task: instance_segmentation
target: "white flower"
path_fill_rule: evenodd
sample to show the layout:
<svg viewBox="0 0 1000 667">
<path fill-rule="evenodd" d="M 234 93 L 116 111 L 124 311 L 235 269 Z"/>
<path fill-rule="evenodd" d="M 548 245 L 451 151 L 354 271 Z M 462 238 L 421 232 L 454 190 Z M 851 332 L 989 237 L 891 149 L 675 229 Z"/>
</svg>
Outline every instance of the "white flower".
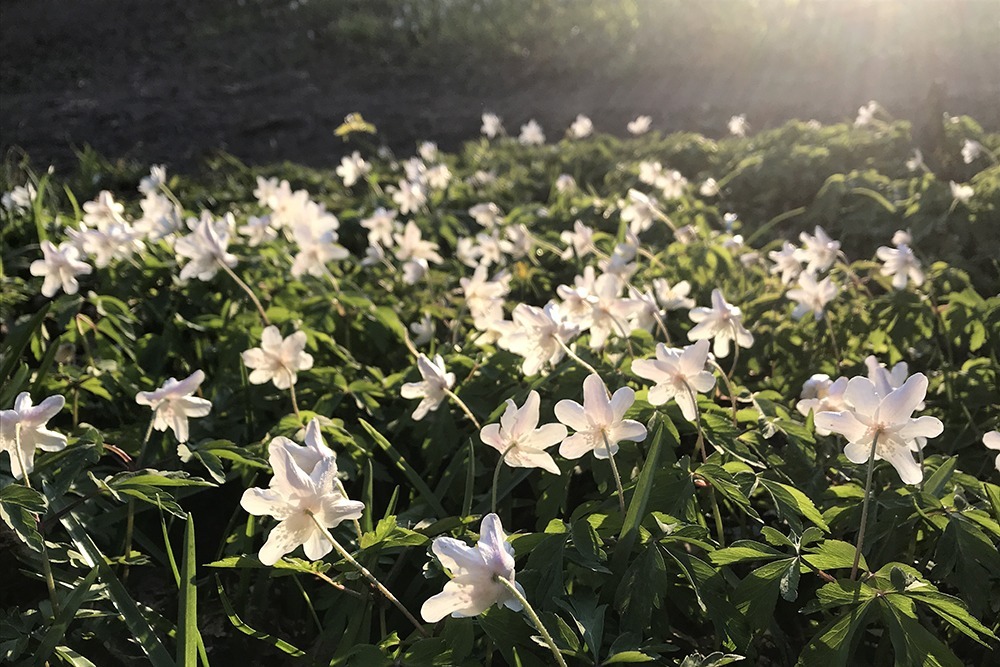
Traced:
<svg viewBox="0 0 1000 667">
<path fill-rule="evenodd" d="M 521 131 L 518 140 L 522 145 L 542 145 L 545 141 L 545 135 L 540 125 L 532 118 L 529 122 L 521 126 Z"/>
<path fill-rule="evenodd" d="M 642 161 L 639 165 L 639 180 L 648 185 L 656 185 L 663 176 L 663 165 L 659 162 Z"/>
<path fill-rule="evenodd" d="M 395 254 L 397 260 L 404 263 L 404 281 L 408 284 L 414 284 L 425 274 L 429 267 L 429 262 L 440 264 L 444 261 L 438 253 L 438 244 L 423 240 L 419 227 L 412 220 L 407 222 L 402 234 L 396 233 L 392 235 L 396 243 Z"/>
<path fill-rule="evenodd" d="M 391 247 L 393 243 L 392 235 L 399 229 L 400 223 L 396 221 L 397 214 L 396 210 L 379 207 L 368 217 L 361 220 L 360 225 L 369 231 L 367 236 L 369 244 L 379 244 L 384 247 Z"/>
<path fill-rule="evenodd" d="M 624 285 L 622 279 L 612 273 L 604 273 L 594 281 L 592 293 L 586 298 L 590 308 L 589 326 L 591 350 L 602 350 L 612 330 L 616 330 L 620 335 L 628 337 L 630 330 L 627 325 L 627 317 L 640 305 L 636 299 L 619 297 Z"/>
<path fill-rule="evenodd" d="M 814 374 L 804 383 L 800 398 L 796 405 L 798 412 L 804 416 L 808 416 L 810 412 L 817 414 L 821 412 L 839 412 L 848 408 L 843 398 L 848 382 L 848 378 L 842 377 L 832 382 L 827 374 Z M 815 431 L 820 435 L 830 435 L 830 431 L 817 425 Z"/>
<path fill-rule="evenodd" d="M 480 203 L 468 209 L 469 215 L 480 225 L 490 230 L 503 222 L 503 216 L 499 208 L 496 204 L 490 202 L 488 203 Z"/>
<path fill-rule="evenodd" d="M 83 203 L 84 213 L 83 222 L 89 227 L 103 230 L 106 225 L 125 222 L 123 216 L 124 206 L 114 200 L 113 195 L 108 191 L 101 191 L 95 200 Z"/>
<path fill-rule="evenodd" d="M 31 208 L 35 198 L 37 195 L 37 191 L 32 183 L 29 182 L 22 186 L 17 186 L 9 192 L 3 194 L 0 202 L 7 211 L 15 211 L 23 213 Z"/>
<path fill-rule="evenodd" d="M 252 369 L 248 379 L 251 384 L 263 384 L 272 380 L 276 388 L 282 390 L 287 389 L 297 382 L 297 372 L 310 369 L 313 365 L 313 357 L 304 351 L 306 342 L 306 334 L 300 330 L 283 339 L 277 327 L 272 325 L 265 328 L 262 333 L 262 342 L 260 347 L 252 348 L 241 353 L 241 357 L 246 367 Z"/>
<path fill-rule="evenodd" d="M 429 314 L 425 314 L 419 321 L 411 323 L 408 327 L 414 336 L 412 341 L 414 345 L 418 347 L 429 343 L 433 338 L 435 331 L 434 321 Z"/>
<path fill-rule="evenodd" d="M 251 247 L 255 247 L 273 240 L 277 237 L 277 231 L 272 227 L 270 217 L 266 215 L 264 216 L 249 216 L 247 220 L 247 224 L 237 228 L 239 233 L 247 238 L 247 244 Z"/>
<path fill-rule="evenodd" d="M 269 458 L 274 474 L 268 488 L 248 488 L 241 497 L 241 507 L 252 515 L 273 517 L 279 521 L 258 553 L 258 557 L 262 564 L 270 566 L 301 545 L 309 560 L 320 560 L 334 548 L 317 524 L 331 530 L 345 520 L 360 519 L 365 504 L 347 498 L 339 481 L 336 459 L 321 440 L 301 448 L 285 438 L 277 437 L 269 444 Z M 318 437 L 318 428 L 313 429 L 314 420 L 307 431 L 307 442 L 311 431 Z"/>
<path fill-rule="evenodd" d="M 165 431 L 169 426 L 180 443 L 187 443 L 189 432 L 188 417 L 204 417 L 210 412 L 212 405 L 209 400 L 192 396 L 205 379 L 204 371 L 198 370 L 180 382 L 171 376 L 160 388 L 150 392 L 138 392 L 136 399 L 137 404 L 150 406 L 154 412 L 153 427 L 159 431 Z"/>
<path fill-rule="evenodd" d="M 671 200 L 683 196 L 684 190 L 688 183 L 687 179 L 683 177 L 679 171 L 675 170 L 668 170 L 663 172 L 656 182 L 656 184 L 665 200 Z"/>
<path fill-rule="evenodd" d="M 563 344 L 568 343 L 578 332 L 578 328 L 564 320 L 556 303 L 549 303 L 543 308 L 519 303 L 512 312 L 513 330 L 501 339 L 498 344 L 505 349 L 524 358 L 522 365 L 522 372 L 529 377 L 536 374 L 548 364 L 554 366 L 564 357 Z"/>
<path fill-rule="evenodd" d="M 351 187 L 356 184 L 359 179 L 371 171 L 371 164 L 365 161 L 361 156 L 359 151 L 355 151 L 349 156 L 344 156 L 335 171 L 341 178 L 345 187 Z"/>
<path fill-rule="evenodd" d="M 713 178 L 709 178 L 701 184 L 699 191 L 702 196 L 707 197 L 713 197 L 719 194 L 719 187 L 717 181 Z"/>
<path fill-rule="evenodd" d="M 953 199 L 966 205 L 975 193 L 974 188 L 970 185 L 957 183 L 950 180 L 949 185 Z"/>
<path fill-rule="evenodd" d="M 157 241 L 161 239 L 170 239 L 173 234 L 181 228 L 181 210 L 166 196 L 157 192 L 149 192 L 139 204 L 144 214 L 134 225 L 137 232 L 149 241 Z"/>
<path fill-rule="evenodd" d="M 322 216 L 309 221 L 302 221 L 294 226 L 293 235 L 298 251 L 293 260 L 291 271 L 292 276 L 297 278 L 307 274 L 319 277 L 327 271 L 326 266 L 329 262 L 346 259 L 349 255 L 347 249 L 337 243 L 339 236 L 335 230 L 339 223 L 334 216 Z"/>
<path fill-rule="evenodd" d="M 58 247 L 54 246 L 50 241 L 46 240 L 40 244 L 44 259 L 34 260 L 29 267 L 31 275 L 44 277 L 41 293 L 47 297 L 52 297 L 61 289 L 67 294 L 76 294 L 80 288 L 76 276 L 85 275 L 92 273 L 92 267 L 79 259 L 79 250 L 74 246 L 68 243 L 63 243 Z"/>
<path fill-rule="evenodd" d="M 628 204 L 622 208 L 620 215 L 621 219 L 629 224 L 631 234 L 637 235 L 649 229 L 657 215 L 656 200 L 634 189 L 629 189 L 628 194 Z"/>
<path fill-rule="evenodd" d="M 768 257 L 776 263 L 770 269 L 770 274 L 775 275 L 780 273 L 782 283 L 786 285 L 789 284 L 798 276 L 802 269 L 801 263 L 799 258 L 800 254 L 797 248 L 790 242 L 784 241 L 781 251 L 768 251 Z"/>
<path fill-rule="evenodd" d="M 594 251 L 593 238 L 594 230 L 583 223 L 579 220 L 575 220 L 573 231 L 563 231 L 560 235 L 560 240 L 568 246 L 561 255 L 561 259 L 568 260 L 572 259 L 574 254 L 579 260 Z"/>
<path fill-rule="evenodd" d="M 1000 431 L 996 430 L 985 433 L 981 442 L 989 449 L 996 450 L 1000 450 Z M 995 465 L 998 472 L 1000 472 L 1000 454 L 998 454 L 995 461 Z"/>
<path fill-rule="evenodd" d="M 479 265 L 474 272 L 472 278 L 464 277 L 460 279 L 459 283 L 469 311 L 473 318 L 476 329 L 480 331 L 486 331 L 494 321 L 503 318 L 503 299 L 509 292 L 510 276 L 504 272 L 496 274 L 493 279 L 489 279 L 488 268 L 483 265 Z"/>
<path fill-rule="evenodd" d="M 867 377 L 873 384 L 877 393 L 882 397 L 886 396 L 892 391 L 902 386 L 909 377 L 907 363 L 902 361 L 894 365 L 891 370 L 879 362 L 874 355 L 869 355 L 864 361 L 868 371 Z M 916 406 L 917 411 L 925 408 L 922 402 Z"/>
<path fill-rule="evenodd" d="M 962 156 L 965 164 L 970 164 L 978 158 L 984 151 L 984 147 L 977 141 L 966 139 L 963 144 L 961 151 Z"/>
<path fill-rule="evenodd" d="M 447 188 L 452 178 L 452 173 L 447 165 L 439 164 L 428 169 L 425 175 L 426 182 L 431 189 L 438 190 L 443 190 Z"/>
<path fill-rule="evenodd" d="M 496 580 L 501 577 L 511 582 L 523 597 L 522 586 L 515 582 L 514 550 L 508 542 L 500 520 L 496 514 L 490 513 L 483 517 L 480 529 L 480 537 L 475 549 L 451 537 L 439 537 L 434 539 L 431 549 L 452 578 L 445 585 L 442 592 L 426 600 L 421 609 L 421 616 L 427 622 L 436 623 L 449 614 L 457 618 L 478 616 L 494 604 L 505 606 L 514 611 L 521 611 L 522 605 L 505 586 Z"/>
<path fill-rule="evenodd" d="M 481 133 L 491 139 L 503 133 L 503 126 L 500 117 L 493 113 L 487 112 L 482 114 L 482 122 Z"/>
<path fill-rule="evenodd" d="M 745 114 L 738 115 L 735 115 L 731 117 L 728 123 L 728 129 L 731 135 L 741 137 L 745 137 L 749 129 L 749 125 L 747 122 Z"/>
<path fill-rule="evenodd" d="M 626 125 L 629 133 L 636 136 L 641 135 L 649 131 L 652 121 L 652 117 L 645 115 L 640 115 Z"/>
<path fill-rule="evenodd" d="M 593 133 L 593 124 L 590 118 L 584 115 L 579 114 L 569 128 L 569 133 L 572 138 L 577 139 L 582 139 Z"/>
<path fill-rule="evenodd" d="M 177 239 L 173 248 L 178 256 L 190 259 L 183 268 L 180 275 L 181 280 L 188 280 L 195 277 L 203 281 L 211 280 L 222 264 L 231 268 L 237 264 L 237 257 L 227 252 L 229 237 L 228 233 L 220 232 L 219 227 L 212 221 L 210 216 L 203 216 L 197 223 L 192 233 Z"/>
<path fill-rule="evenodd" d="M 523 405 L 519 409 L 511 398 L 506 400 L 506 408 L 498 424 L 490 424 L 481 428 L 480 437 L 483 442 L 501 453 L 504 461 L 509 467 L 540 468 L 557 475 L 562 474 L 553 457 L 544 450 L 557 444 L 567 437 L 567 429 L 563 424 L 551 423 L 538 427 L 540 400 L 539 394 L 535 391 L 531 391 Z"/>
<path fill-rule="evenodd" d="M 698 239 L 698 230 L 693 225 L 689 224 L 677 229 L 674 233 L 676 241 L 684 245 L 689 245 L 695 243 Z"/>
<path fill-rule="evenodd" d="M 63 409 L 65 398 L 59 394 L 44 399 L 38 406 L 33 406 L 29 392 L 22 392 L 16 397 L 13 409 L 0 411 L 0 450 L 9 453 L 12 476 L 16 479 L 20 479 L 34 470 L 34 458 L 36 448 L 50 452 L 59 451 L 67 446 L 67 437 L 46 428 L 46 423 Z"/>
<path fill-rule="evenodd" d="M 653 286 L 656 297 L 660 305 L 666 310 L 691 309 L 695 304 L 694 300 L 688 297 L 691 289 L 689 281 L 683 280 L 671 286 L 667 280 L 662 278 L 653 279 Z"/>
<path fill-rule="evenodd" d="M 629 387 L 621 387 L 610 396 L 606 385 L 598 375 L 591 374 L 583 381 L 583 405 L 567 398 L 558 402 L 554 410 L 557 419 L 575 432 L 563 440 L 559 448 L 559 454 L 568 459 L 577 459 L 589 452 L 599 459 L 605 459 L 619 451 L 618 443 L 623 440 L 641 442 L 647 437 L 646 427 L 634 420 L 624 419 L 624 415 L 634 402 L 636 393 Z"/>
<path fill-rule="evenodd" d="M 787 290 L 786 297 L 798 303 L 791 314 L 794 319 L 799 320 L 811 311 L 817 321 L 823 318 L 826 305 L 838 294 L 839 289 L 829 276 L 818 282 L 811 273 L 801 273 L 798 279 L 798 289 Z"/>
<path fill-rule="evenodd" d="M 916 171 L 919 169 L 926 169 L 922 152 L 919 148 L 915 148 L 913 157 L 906 161 L 906 166 L 909 171 Z"/>
<path fill-rule="evenodd" d="M 816 225 L 814 237 L 805 232 L 801 232 L 799 237 L 804 246 L 796 250 L 796 259 L 807 264 L 806 269 L 809 273 L 816 273 L 825 271 L 833 265 L 837 258 L 840 248 L 840 243 L 830 238 L 822 227 Z"/>
<path fill-rule="evenodd" d="M 918 484 L 924 477 L 911 452 L 922 446 L 918 439 L 939 436 L 943 430 L 943 423 L 935 417 L 923 416 L 915 419 L 911 416 L 925 397 L 928 382 L 926 376 L 918 372 L 896 389 L 885 395 L 880 395 L 871 381 L 864 377 L 850 378 L 844 396 L 848 408 L 840 412 L 822 412 L 815 415 L 815 424 L 819 427 L 845 436 L 849 442 L 844 453 L 851 462 L 859 464 L 868 462 L 872 444 L 876 437 L 875 460 L 887 460 L 896 470 L 904 484 Z"/>
<path fill-rule="evenodd" d="M 443 359 L 440 354 L 435 356 L 433 362 L 425 355 L 421 353 L 417 360 L 417 367 L 422 377 L 422 381 L 407 383 L 401 387 L 401 394 L 404 399 L 422 398 L 412 416 L 415 421 L 421 420 L 430 411 L 436 411 L 447 395 L 446 391 L 455 385 L 455 374 L 446 371 Z"/>
<path fill-rule="evenodd" d="M 739 347 L 750 348 L 753 343 L 753 335 L 742 325 L 742 313 L 740 309 L 727 303 L 719 289 L 714 289 L 712 293 L 712 308 L 703 307 L 693 308 L 689 313 L 690 319 L 698 324 L 688 332 L 688 339 L 694 341 L 714 338 L 714 345 L 713 349 L 715 356 L 722 358 L 728 356 L 730 348 L 730 341 L 734 340 Z"/>
<path fill-rule="evenodd" d="M 892 285 L 894 289 L 901 290 L 906 288 L 908 281 L 912 280 L 916 288 L 923 284 L 925 277 L 919 261 L 908 244 L 909 238 L 904 241 L 894 236 L 893 242 L 897 244 L 897 248 L 891 248 L 884 246 L 879 247 L 876 252 L 876 256 L 884 263 L 880 270 L 881 275 L 892 276 Z"/>
<path fill-rule="evenodd" d="M 80 230 L 68 229 L 68 233 L 75 245 L 83 251 L 94 256 L 94 263 L 97 268 L 105 268 L 115 259 L 125 259 L 142 250 L 143 244 L 139 239 L 140 233 L 123 220 L 119 222 L 105 222 L 101 228 L 93 229 L 82 226 Z"/>
<path fill-rule="evenodd" d="M 869 125 L 873 122 L 876 112 L 880 109 L 880 105 L 875 101 L 873 100 L 858 109 L 858 113 L 854 123 L 855 127 L 863 127 Z"/>
<path fill-rule="evenodd" d="M 555 180 L 555 189 L 560 194 L 565 194 L 573 191 L 577 188 L 577 184 L 573 176 L 563 173 Z"/>
<path fill-rule="evenodd" d="M 425 141 L 418 146 L 418 153 L 423 160 L 427 162 L 433 162 L 437 159 L 438 153 L 438 147 L 435 142 Z"/>
<path fill-rule="evenodd" d="M 715 384 L 715 377 L 705 369 L 708 357 L 709 345 L 707 340 L 701 340 L 682 349 L 666 347 L 663 343 L 657 343 L 655 359 L 636 359 L 631 364 L 632 372 L 640 377 L 653 381 L 655 385 L 649 389 L 647 400 L 652 405 L 662 405 L 674 398 L 686 420 L 693 422 L 697 419 L 696 394 L 708 392 Z"/>
<path fill-rule="evenodd" d="M 534 238 L 530 233 L 525 224 L 516 224 L 508 226 L 504 231 L 505 240 L 501 242 L 501 247 L 505 253 L 515 260 L 522 259 L 530 254 L 534 245 Z"/>
<path fill-rule="evenodd" d="M 138 186 L 138 190 L 141 194 L 146 195 L 158 192 L 167 182 L 167 174 L 165 165 L 152 165 L 148 175 L 142 178 Z"/>
<path fill-rule="evenodd" d="M 405 180 L 400 180 L 398 187 L 392 193 L 392 198 L 401 213 L 405 215 L 418 212 L 427 203 L 427 197 L 421 184 L 417 182 L 413 182 Z"/>
</svg>

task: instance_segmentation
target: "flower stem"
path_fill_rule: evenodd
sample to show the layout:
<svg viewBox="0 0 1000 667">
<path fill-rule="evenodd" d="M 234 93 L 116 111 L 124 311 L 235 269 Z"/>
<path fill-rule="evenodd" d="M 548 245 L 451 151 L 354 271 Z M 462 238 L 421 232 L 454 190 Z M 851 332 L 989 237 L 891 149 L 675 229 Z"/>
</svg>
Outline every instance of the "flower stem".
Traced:
<svg viewBox="0 0 1000 667">
<path fill-rule="evenodd" d="M 518 444 L 515 442 L 510 445 L 503 451 L 494 471 L 492 488 L 491 503 L 491 511 L 495 514 L 497 511 L 497 495 L 499 478 L 501 469 L 507 454 Z"/>
<path fill-rule="evenodd" d="M 577 355 L 562 339 L 557 336 L 553 336 L 563 350 L 568 356 L 586 369 L 591 373 L 595 375 L 600 375 L 596 369 Z"/>
<path fill-rule="evenodd" d="M 444 392 L 452 401 L 456 403 L 472 423 L 473 423 L 477 430 L 481 430 L 482 426 L 478 420 L 460 397 L 449 389 L 445 389 Z"/>
<path fill-rule="evenodd" d="M 58 617 L 60 608 L 53 575 L 45 541 L 44 534 L 41 537 L 41 558 L 44 577 L 52 609 L 52 615 L 53 619 Z M 14 448 L 22 473 L 25 485 L 28 489 L 32 489 L 28 472 L 25 466 L 21 446 L 20 431 L 21 427 L 20 423 L 15 423 L 15 439 Z"/>
<path fill-rule="evenodd" d="M 301 415 L 297 400 L 295 388 L 295 384 L 296 383 L 292 382 L 289 387 L 290 396 L 294 414 L 295 414 L 297 420 L 301 422 Z"/>
<path fill-rule="evenodd" d="M 241 279 L 232 269 L 223 262 L 219 260 L 219 264 L 223 269 L 244 291 L 249 297 L 254 304 L 265 326 L 271 324 L 261 303 L 248 284 Z"/>
<path fill-rule="evenodd" d="M 727 388 L 732 406 L 732 420 L 734 426 L 738 426 L 738 422 L 737 413 L 738 413 L 737 398 L 732 384 L 730 379 L 722 368 L 715 360 L 710 358 L 710 362 L 716 370 L 718 370 Z M 691 391 L 690 386 L 687 390 Z"/>
<path fill-rule="evenodd" d="M 566 663 L 548 630 L 543 625 L 538 615 L 522 593 L 517 588 L 512 582 L 502 576 L 497 576 L 495 580 L 506 588 L 511 594 L 522 606 L 524 610 L 544 639 L 557 663 L 561 667 L 566 667 Z"/>
<path fill-rule="evenodd" d="M 867 523 L 867 519 L 870 501 L 876 450 L 878 438 L 877 431 L 873 439 L 869 455 L 865 490 L 860 527 L 854 560 L 850 577 L 852 581 L 857 579 L 857 574 L 863 547 Z"/>
<path fill-rule="evenodd" d="M 839 370 L 841 366 L 841 355 L 831 317 L 828 311 L 824 315 L 828 330 L 836 362 L 836 366 Z"/>
<path fill-rule="evenodd" d="M 156 410 L 154 406 L 153 413 L 141 444 L 138 459 L 138 466 L 140 469 L 145 467 L 146 455 L 147 457 L 146 449 L 152 434 L 156 418 Z"/>
<path fill-rule="evenodd" d="M 340 556 L 351 565 L 363 576 L 385 597 L 402 612 L 405 617 L 410 621 L 420 634 L 426 637 L 430 636 L 426 630 L 420 623 L 392 593 L 365 567 L 352 556 L 333 536 L 328 529 L 318 522 L 310 511 L 309 515 L 314 523 L 331 543 Z"/>
<path fill-rule="evenodd" d="M 716 496 L 714 487 L 709 487 L 709 497 L 713 513 L 718 543 L 719 543 L 720 547 L 725 547 L 724 527 L 722 522 L 721 511 Z"/>
<path fill-rule="evenodd" d="M 602 432 L 604 443 L 608 456 L 616 486 L 621 514 L 624 516 L 626 513 L 626 508 L 624 498 L 624 493 L 620 475 L 606 433 Z"/>
</svg>

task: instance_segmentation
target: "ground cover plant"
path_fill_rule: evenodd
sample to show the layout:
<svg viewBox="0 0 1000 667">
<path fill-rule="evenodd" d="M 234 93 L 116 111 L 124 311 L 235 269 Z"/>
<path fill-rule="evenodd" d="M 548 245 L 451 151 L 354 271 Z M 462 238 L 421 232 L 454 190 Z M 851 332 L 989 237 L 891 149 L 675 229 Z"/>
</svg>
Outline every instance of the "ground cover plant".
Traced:
<svg viewBox="0 0 1000 667">
<path fill-rule="evenodd" d="M 354 115 L 336 131 L 358 149 L 334 169 L 249 168 L 224 155 L 191 177 L 112 163 L 85 151 L 75 172 L 64 175 L 10 163 L 4 173 L 0 497 L 5 575 L 0 653 L 11 664 L 317 664 L 332 665 L 881 664 L 988 665 L 996 652 L 1000 595 L 1000 265 L 1000 139 L 966 117 L 945 117 L 933 153 L 915 149 L 909 127 L 872 102 L 851 126 L 796 122 L 759 134 L 735 116 L 727 139 L 658 134 L 637 117 L 623 139 L 601 133 L 582 115 L 565 131 L 483 115 L 483 136 L 450 155 L 425 142 L 410 156 L 379 149 L 376 129 Z"/>
</svg>

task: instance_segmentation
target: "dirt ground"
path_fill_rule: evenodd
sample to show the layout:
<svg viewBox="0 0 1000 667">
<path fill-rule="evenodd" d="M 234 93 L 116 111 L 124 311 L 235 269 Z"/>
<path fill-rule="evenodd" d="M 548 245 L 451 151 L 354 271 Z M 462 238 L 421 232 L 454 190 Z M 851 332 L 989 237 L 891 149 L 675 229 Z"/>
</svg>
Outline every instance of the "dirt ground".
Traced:
<svg viewBox="0 0 1000 667">
<path fill-rule="evenodd" d="M 379 127 L 381 138 L 393 148 L 409 150 L 417 140 L 430 139 L 449 149 L 478 134 L 480 113 L 489 109 L 503 116 L 509 130 L 536 116 L 551 138 L 559 137 L 578 112 L 590 115 L 598 129 L 623 134 L 625 123 L 639 113 L 653 115 L 655 127 L 665 130 L 687 129 L 722 136 L 730 114 L 745 113 L 754 128 L 773 126 L 793 116 L 829 122 L 854 118 L 856 108 L 874 97 L 897 116 L 925 122 L 926 109 L 940 105 L 952 114 L 969 113 L 991 130 L 1000 128 L 1000 27 L 995 53 L 913 49 L 913 56 L 885 58 L 877 44 L 848 67 L 832 61 L 821 67 L 797 67 L 794 58 L 735 63 L 732 70 L 709 69 L 694 62 L 675 62 L 640 77 L 617 78 L 565 64 L 560 68 L 545 67 L 528 57 L 470 71 L 464 52 L 447 53 L 430 69 L 407 61 L 405 53 L 367 59 L 331 40 L 325 26 L 314 24 L 316 15 L 260 0 L 143 2 L 124 0 L 4 0 L 0 14 L 0 149 L 7 157 L 26 150 L 35 165 L 71 166 L 75 150 L 88 144 L 108 157 L 167 164 L 178 170 L 196 169 L 205 156 L 221 148 L 254 165 L 289 160 L 321 167 L 337 162 L 345 147 L 331 132 L 349 112 L 359 111 Z M 928 91 L 936 80 L 948 91 L 938 103 L 928 105 Z"/>
</svg>

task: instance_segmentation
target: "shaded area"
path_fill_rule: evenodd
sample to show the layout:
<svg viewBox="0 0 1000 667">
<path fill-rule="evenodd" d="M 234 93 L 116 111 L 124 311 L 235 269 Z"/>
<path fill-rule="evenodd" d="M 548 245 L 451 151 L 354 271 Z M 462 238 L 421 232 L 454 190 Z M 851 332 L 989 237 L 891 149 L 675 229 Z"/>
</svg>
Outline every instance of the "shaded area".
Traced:
<svg viewBox="0 0 1000 667">
<path fill-rule="evenodd" d="M 541 0 L 318 0 L 283 2 L 260 0 L 148 3 L 125 0 L 16 0 L 3 4 L 0 38 L 4 55 L 1 66 L 0 145 L 22 147 L 36 163 L 73 161 L 73 150 L 89 144 L 104 155 L 190 168 L 218 148 L 254 164 L 288 159 L 314 165 L 332 164 L 345 147 L 331 132 L 349 112 L 359 111 L 379 127 L 382 139 L 395 148 L 410 148 L 418 139 L 434 139 L 447 149 L 476 134 L 483 110 L 499 112 L 511 132 L 532 116 L 543 124 L 550 139 L 559 137 L 578 112 L 590 115 L 598 129 L 623 134 L 625 123 L 638 114 L 650 114 L 659 130 L 687 129 L 720 136 L 730 115 L 743 112 L 757 130 L 793 117 L 832 121 L 853 118 L 856 108 L 874 97 L 897 117 L 913 119 L 916 133 L 946 112 L 971 114 L 988 128 L 1000 128 L 1000 4 L 991 0 L 919 1 L 850 0 L 845 2 L 718 0 L 690 3 L 683 0 L 555 3 Z"/>
</svg>

